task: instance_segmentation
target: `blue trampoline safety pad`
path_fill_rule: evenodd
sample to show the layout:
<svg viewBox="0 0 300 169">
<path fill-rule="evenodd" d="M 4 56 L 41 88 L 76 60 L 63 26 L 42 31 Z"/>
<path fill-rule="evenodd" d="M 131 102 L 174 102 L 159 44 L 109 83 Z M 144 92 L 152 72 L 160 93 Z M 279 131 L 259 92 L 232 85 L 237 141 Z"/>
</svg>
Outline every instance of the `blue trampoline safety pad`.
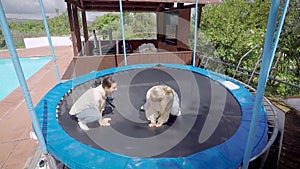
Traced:
<svg viewBox="0 0 300 169">
<path fill-rule="evenodd" d="M 245 88 L 237 82 L 222 75 L 203 69 L 185 65 L 165 64 L 141 64 L 139 65 L 132 65 L 104 70 L 97 72 L 93 72 L 57 85 L 44 96 L 35 108 L 37 115 L 46 143 L 48 151 L 55 157 L 70 168 L 74 168 L 78 169 L 85 168 L 103 168 L 107 169 L 132 168 L 170 169 L 183 168 L 187 169 L 212 168 L 236 168 L 241 165 L 247 141 L 252 115 L 253 108 L 255 97 Z M 129 72 L 133 70 L 146 69 L 154 68 L 159 70 L 159 67 L 187 71 L 204 76 L 214 82 L 218 85 L 224 87 L 233 97 L 238 103 L 241 113 L 240 121 L 236 129 L 229 138 L 224 139 L 220 144 L 205 148 L 201 151 L 187 155 L 175 157 L 162 157 L 158 156 L 150 157 L 143 157 L 131 156 L 103 150 L 96 148 L 74 138 L 67 132 L 63 128 L 58 121 L 57 112 L 57 108 L 62 99 L 69 91 L 89 81 L 109 75 L 116 74 L 120 72 Z M 252 157 L 260 153 L 267 144 L 267 120 L 266 113 L 263 107 L 262 108 L 260 119 L 258 122 L 256 136 L 254 142 L 254 148 L 252 152 Z M 69 126 L 78 132 L 84 133 L 86 131 L 80 131 L 77 126 Z M 215 109 L 211 104 L 211 109 Z M 208 118 L 209 114 L 204 116 Z M 156 74 L 152 76 L 160 76 Z M 144 138 L 136 138 L 141 140 Z"/>
</svg>

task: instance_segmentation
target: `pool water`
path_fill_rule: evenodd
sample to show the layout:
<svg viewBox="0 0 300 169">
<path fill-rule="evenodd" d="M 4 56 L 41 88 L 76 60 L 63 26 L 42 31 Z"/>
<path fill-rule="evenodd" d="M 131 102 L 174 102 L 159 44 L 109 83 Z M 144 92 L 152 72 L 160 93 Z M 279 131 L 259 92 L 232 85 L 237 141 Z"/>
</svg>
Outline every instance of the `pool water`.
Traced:
<svg viewBox="0 0 300 169">
<path fill-rule="evenodd" d="M 7 96 L 20 85 L 12 62 L 11 58 L 6 58 L 8 59 L 0 59 L 0 101 L 4 99 Z M 41 57 L 21 58 L 19 59 L 26 80 L 28 79 L 51 60 L 51 57 L 47 56 L 48 57 Z"/>
</svg>

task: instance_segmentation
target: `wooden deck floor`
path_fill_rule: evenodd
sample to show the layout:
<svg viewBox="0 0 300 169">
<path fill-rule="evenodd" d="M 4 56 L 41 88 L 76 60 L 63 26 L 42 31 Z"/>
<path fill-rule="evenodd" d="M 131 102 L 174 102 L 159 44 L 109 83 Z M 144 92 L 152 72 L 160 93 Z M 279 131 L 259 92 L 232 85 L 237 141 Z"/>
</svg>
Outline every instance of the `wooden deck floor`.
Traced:
<svg viewBox="0 0 300 169">
<path fill-rule="evenodd" d="M 32 132 L 31 118 L 21 91 L 20 87 L 19 87 L 3 100 L 0 103 L 0 169 L 16 169 L 27 168 L 38 146 L 37 140 L 30 139 L 29 134 L 31 130 Z M 51 61 L 26 81 L 28 86 L 34 106 L 38 103 L 41 98 L 54 86 L 58 83 L 53 62 Z M 70 46 L 66 46 L 62 47 L 55 47 L 55 53 L 60 74 L 62 76 L 73 58 L 72 47 Z M 19 57 L 46 56 L 52 56 L 49 47 L 42 47 L 38 48 L 17 50 Z M 10 56 L 7 51 L 0 51 L 0 58 L 9 58 Z"/>
</svg>

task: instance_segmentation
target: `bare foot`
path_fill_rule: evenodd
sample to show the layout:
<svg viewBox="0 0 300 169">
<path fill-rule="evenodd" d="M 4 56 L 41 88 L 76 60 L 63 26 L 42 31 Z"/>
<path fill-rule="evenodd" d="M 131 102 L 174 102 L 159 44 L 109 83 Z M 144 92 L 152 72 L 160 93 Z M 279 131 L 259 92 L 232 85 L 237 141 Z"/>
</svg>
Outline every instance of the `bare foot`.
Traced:
<svg viewBox="0 0 300 169">
<path fill-rule="evenodd" d="M 100 126 L 110 126 L 110 123 L 109 123 L 111 120 L 111 118 L 103 118 L 103 119 L 99 121 Z"/>
</svg>

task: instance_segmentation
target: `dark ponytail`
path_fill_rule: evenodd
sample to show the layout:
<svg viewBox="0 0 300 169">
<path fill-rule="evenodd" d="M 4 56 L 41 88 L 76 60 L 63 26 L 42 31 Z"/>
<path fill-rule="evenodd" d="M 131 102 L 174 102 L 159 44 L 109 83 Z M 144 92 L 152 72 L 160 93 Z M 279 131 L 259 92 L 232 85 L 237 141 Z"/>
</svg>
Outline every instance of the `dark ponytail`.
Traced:
<svg viewBox="0 0 300 169">
<path fill-rule="evenodd" d="M 105 87 L 110 88 L 111 87 L 114 82 L 115 84 L 115 82 L 112 78 L 111 76 L 106 76 L 108 77 L 104 77 L 102 81 L 102 87 L 105 88 Z"/>
</svg>

